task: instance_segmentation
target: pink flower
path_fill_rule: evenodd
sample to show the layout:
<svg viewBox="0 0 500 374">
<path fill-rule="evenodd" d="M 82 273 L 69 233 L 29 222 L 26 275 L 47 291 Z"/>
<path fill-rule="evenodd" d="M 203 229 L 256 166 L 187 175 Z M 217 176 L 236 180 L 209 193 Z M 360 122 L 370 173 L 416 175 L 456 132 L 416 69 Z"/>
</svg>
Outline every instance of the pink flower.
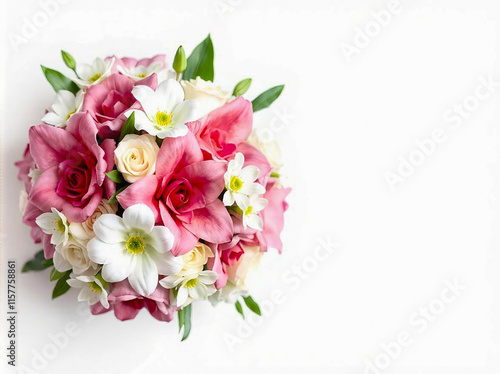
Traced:
<svg viewBox="0 0 500 374">
<path fill-rule="evenodd" d="M 262 212 L 262 217 L 264 225 L 263 231 L 255 233 L 256 234 L 261 246 L 261 251 L 265 252 L 270 248 L 274 248 L 281 254 L 283 245 L 280 236 L 284 226 L 284 213 L 288 207 L 288 203 L 284 200 L 291 191 L 291 188 L 287 188 L 277 187 L 275 181 L 271 180 L 266 187 L 267 191 L 264 197 L 268 200 L 268 204 Z"/>
<path fill-rule="evenodd" d="M 134 319 L 142 308 L 147 308 L 151 315 L 158 320 L 170 322 L 173 319 L 175 308 L 170 305 L 169 295 L 169 291 L 159 285 L 151 295 L 144 297 L 136 293 L 132 288 L 127 280 L 118 283 L 112 284 L 112 290 L 108 296 L 108 300 L 110 305 L 109 309 L 104 308 L 100 302 L 91 306 L 91 313 L 95 315 L 105 313 L 113 309 L 116 318 L 122 321 Z"/>
<path fill-rule="evenodd" d="M 103 185 L 105 178 L 105 172 L 111 168 L 105 159 L 110 160 L 112 156 L 106 156 L 105 150 L 111 151 L 113 147 L 110 143 L 112 139 L 107 139 L 99 146 L 96 139 L 97 130 L 89 114 L 83 113 L 77 113 L 71 117 L 66 129 L 46 125 L 32 126 L 29 132 L 31 154 L 41 174 L 37 179 L 29 195 L 29 201 L 42 212 L 47 212 L 54 208 L 64 213 L 70 222 L 83 222 L 93 213 L 103 196 Z"/>
<path fill-rule="evenodd" d="M 117 74 L 113 74 L 102 83 L 89 87 L 84 99 L 82 110 L 90 113 L 98 129 L 98 135 L 102 138 L 116 138 L 120 135 L 121 129 L 126 119 L 124 112 L 132 108 L 140 108 L 140 104 L 136 100 L 132 93 L 133 85 L 146 85 L 156 90 L 157 82 L 157 78 L 154 74 L 146 78 L 135 83 L 133 80 L 125 76 Z"/>
<path fill-rule="evenodd" d="M 107 61 L 114 57 L 115 57 L 115 62 L 113 66 L 112 71 L 114 73 L 118 72 L 118 66 L 128 69 L 140 66 L 148 67 L 150 65 L 154 63 L 161 63 L 161 68 L 164 69 L 166 68 L 166 56 L 163 54 L 159 54 L 149 58 L 145 58 L 138 60 L 134 58 L 127 57 L 119 58 L 115 56 L 111 56 L 104 59 Z"/>
<path fill-rule="evenodd" d="M 19 167 L 18 175 L 18 179 L 24 183 L 25 183 L 26 192 L 29 193 L 31 189 L 31 178 L 29 175 L 30 170 L 35 167 L 34 161 L 31 155 L 30 150 L 30 145 L 28 144 L 25 149 L 22 160 L 15 162 L 15 166 Z"/>
<path fill-rule="evenodd" d="M 157 222 L 161 222 L 172 231 L 175 238 L 173 254 L 177 256 L 186 253 L 194 247 L 200 238 L 212 243 L 223 243 L 231 240 L 233 233 L 232 221 L 226 208 L 218 198 L 224 187 L 223 175 L 226 170 L 226 164 L 214 161 L 204 161 L 202 153 L 193 134 L 189 132 L 186 136 L 175 138 L 166 138 L 163 142 L 157 158 L 156 175 L 147 176 L 134 183 L 116 197 L 124 208 L 139 203 L 147 204 L 153 211 Z"/>
<path fill-rule="evenodd" d="M 206 159 L 222 160 L 226 160 L 233 157 L 237 150 L 237 147 L 247 139 L 251 132 L 253 118 L 252 103 L 241 97 L 237 97 L 234 101 L 214 110 L 201 120 L 195 121 L 187 124 L 196 137 L 204 154 Z"/>
</svg>

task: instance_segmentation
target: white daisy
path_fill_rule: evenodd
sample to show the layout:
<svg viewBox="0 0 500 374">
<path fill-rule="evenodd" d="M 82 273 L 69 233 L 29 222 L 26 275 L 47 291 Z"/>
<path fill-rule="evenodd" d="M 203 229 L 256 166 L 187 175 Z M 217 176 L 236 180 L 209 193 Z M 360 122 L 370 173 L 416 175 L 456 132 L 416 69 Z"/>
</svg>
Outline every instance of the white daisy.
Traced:
<svg viewBox="0 0 500 374">
<path fill-rule="evenodd" d="M 41 229 L 45 234 L 51 235 L 50 243 L 56 246 L 56 248 L 61 247 L 67 244 L 69 236 L 69 226 L 68 221 L 65 215 L 53 207 L 49 213 L 44 213 L 37 217 L 35 222 Z"/>
<path fill-rule="evenodd" d="M 143 296 L 147 296 L 154 292 L 158 283 L 158 275 L 169 275 L 178 273 L 183 265 L 182 259 L 174 257 L 170 251 L 173 245 L 174 236 L 166 226 L 154 226 L 155 222 L 154 215 L 150 208 L 143 204 L 136 204 L 126 209 L 123 214 L 123 218 L 113 214 L 103 214 L 95 222 L 93 227 L 96 237 L 90 240 L 88 244 L 88 254 L 90 259 L 96 263 L 103 264 L 102 273 L 104 280 L 111 282 L 119 282 L 127 278 L 133 289 Z"/>
<path fill-rule="evenodd" d="M 124 115 L 128 116 L 135 111 L 135 128 L 140 131 L 143 130 L 152 135 L 163 139 L 167 137 L 179 137 L 187 134 L 188 128 L 185 123 L 198 119 L 198 103 L 194 100 L 190 100 L 184 101 L 184 92 L 180 83 L 173 79 L 169 79 L 159 84 L 156 92 L 146 85 L 139 85 L 134 87 L 132 91 L 133 95 L 140 103 L 144 111 L 137 110 L 129 111 Z"/>
<path fill-rule="evenodd" d="M 223 197 L 223 201 L 226 206 L 232 206 L 235 201 L 239 208 L 243 210 L 249 205 L 249 196 L 253 195 L 264 194 L 266 191 L 264 187 L 258 183 L 255 183 L 259 175 L 260 171 L 258 167 L 250 165 L 243 168 L 244 161 L 245 161 L 243 153 L 237 153 L 234 159 L 229 162 L 227 171 L 224 175 L 224 178 L 226 191 Z"/>
<path fill-rule="evenodd" d="M 168 289 L 176 289 L 176 304 L 179 308 L 191 300 L 188 299 L 197 300 L 206 300 L 208 297 L 216 292 L 214 284 L 217 279 L 218 275 L 215 271 L 204 270 L 199 273 L 191 274 L 185 276 L 177 275 L 170 275 L 160 280 L 160 285 Z"/>
<path fill-rule="evenodd" d="M 99 276 L 78 276 L 74 279 L 72 273 L 72 278 L 67 280 L 67 283 L 72 287 L 81 289 L 81 290 L 78 296 L 78 301 L 88 301 L 89 305 L 93 305 L 99 302 L 103 305 L 106 309 L 109 308 L 109 303 L 107 298 L 108 294 L 106 290 L 106 283 L 103 279 L 99 279 Z"/>
<path fill-rule="evenodd" d="M 246 230 L 247 226 L 260 231 L 263 229 L 263 223 L 262 218 L 257 214 L 265 208 L 268 202 L 265 198 L 260 197 L 253 195 L 249 197 L 247 202 L 242 210 L 242 221 Z"/>
<path fill-rule="evenodd" d="M 90 64 L 83 63 L 76 66 L 76 72 L 78 77 L 73 79 L 74 82 L 82 88 L 86 88 L 92 85 L 99 84 L 111 74 L 111 70 L 115 60 L 114 56 L 106 62 L 102 58 L 97 58 Z"/>
<path fill-rule="evenodd" d="M 73 114 L 80 111 L 83 103 L 84 94 L 83 91 L 79 91 L 76 95 L 69 91 L 65 90 L 58 91 L 53 103 L 50 111 L 46 113 L 42 119 L 44 123 L 58 127 L 62 127 L 66 125 L 70 118 Z"/>
</svg>

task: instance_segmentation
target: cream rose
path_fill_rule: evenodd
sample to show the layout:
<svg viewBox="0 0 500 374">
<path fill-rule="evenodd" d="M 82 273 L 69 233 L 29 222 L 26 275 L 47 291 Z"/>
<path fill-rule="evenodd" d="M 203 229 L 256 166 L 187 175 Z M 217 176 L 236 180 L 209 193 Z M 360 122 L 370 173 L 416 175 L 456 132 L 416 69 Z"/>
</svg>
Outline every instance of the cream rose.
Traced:
<svg viewBox="0 0 500 374">
<path fill-rule="evenodd" d="M 213 110 L 218 108 L 226 104 L 230 100 L 232 96 L 229 92 L 223 91 L 221 87 L 210 81 L 206 81 L 198 77 L 196 79 L 192 79 L 188 81 L 181 81 L 181 84 L 184 90 L 185 96 L 185 100 L 197 100 L 202 108 L 201 116 L 207 114 Z"/>
<path fill-rule="evenodd" d="M 93 230 L 93 226 L 96 220 L 103 214 L 114 214 L 117 212 L 118 206 L 116 203 L 110 204 L 106 200 L 102 200 L 97 207 L 95 211 L 87 220 L 82 223 L 71 222 L 69 226 L 69 230 L 70 234 L 80 240 L 88 240 L 96 236 Z"/>
<path fill-rule="evenodd" d="M 125 136 L 116 149 L 114 153 L 115 164 L 117 165 L 117 170 L 121 172 L 124 178 L 127 182 L 132 183 L 155 172 L 156 161 L 159 149 L 154 137 L 150 135 L 140 135 L 130 134 Z"/>
<path fill-rule="evenodd" d="M 69 264 L 73 270 L 74 274 L 81 275 L 83 274 L 88 275 L 92 275 L 97 273 L 98 265 L 90 260 L 87 252 L 87 248 L 86 241 L 81 241 L 71 236 L 66 245 L 59 250 L 59 251 L 62 256 Z"/>
<path fill-rule="evenodd" d="M 278 143 L 274 140 L 274 136 L 271 130 L 264 128 L 259 129 L 254 129 L 247 140 L 248 143 L 261 151 L 265 155 L 274 171 L 278 173 L 283 165 L 282 160 L 282 156 L 280 147 Z"/>
<path fill-rule="evenodd" d="M 202 243 L 198 243 L 193 249 L 182 256 L 182 258 L 184 265 L 181 271 L 177 275 L 185 276 L 186 275 L 199 273 L 203 270 L 203 266 L 207 263 L 208 259 L 214 257 L 210 247 Z"/>
<path fill-rule="evenodd" d="M 250 274 L 255 272 L 259 265 L 262 254 L 259 246 L 255 246 L 251 247 L 247 246 L 243 246 L 244 253 L 239 259 L 233 266 L 227 268 L 228 278 L 233 284 L 241 288 L 245 288 L 246 283 L 247 279 Z"/>
</svg>

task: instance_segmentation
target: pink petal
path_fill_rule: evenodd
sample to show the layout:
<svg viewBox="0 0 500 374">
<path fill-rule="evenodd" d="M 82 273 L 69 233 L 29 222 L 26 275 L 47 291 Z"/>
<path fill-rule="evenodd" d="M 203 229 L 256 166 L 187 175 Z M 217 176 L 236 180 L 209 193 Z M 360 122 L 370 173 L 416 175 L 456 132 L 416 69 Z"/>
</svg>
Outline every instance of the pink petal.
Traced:
<svg viewBox="0 0 500 374">
<path fill-rule="evenodd" d="M 117 199 L 122 207 L 125 209 L 133 205 L 141 203 L 147 205 L 154 213 L 156 222 L 160 222 L 160 217 L 158 205 L 158 201 L 155 199 L 155 195 L 158 184 L 158 180 L 154 174 L 143 178 L 135 182 L 123 191 L 117 195 Z"/>
<path fill-rule="evenodd" d="M 171 251 L 174 256 L 179 256 L 184 254 L 188 252 L 193 249 L 198 241 L 198 237 L 194 235 L 183 226 L 182 223 L 174 219 L 170 214 L 167 209 L 165 205 L 160 203 L 160 211 L 163 223 L 170 230 L 174 236 L 174 245 Z"/>
<path fill-rule="evenodd" d="M 156 174 L 160 177 L 165 176 L 173 172 L 181 170 L 183 167 L 203 160 L 203 155 L 194 135 L 189 131 L 186 136 L 175 138 L 168 138 L 164 139 L 157 158 Z"/>
<path fill-rule="evenodd" d="M 194 214 L 191 223 L 184 223 L 184 226 L 192 233 L 198 237 L 212 243 L 224 243 L 230 241 L 233 236 L 233 227 L 231 218 L 223 202 L 217 199 L 204 208 L 193 211 Z"/>
<path fill-rule="evenodd" d="M 215 161 L 201 161 L 187 166 L 176 176 L 186 178 L 194 188 L 198 189 L 204 197 L 205 200 L 208 204 L 218 198 L 224 188 L 224 180 L 223 176 L 226 171 L 226 165 L 227 164 Z"/>
</svg>

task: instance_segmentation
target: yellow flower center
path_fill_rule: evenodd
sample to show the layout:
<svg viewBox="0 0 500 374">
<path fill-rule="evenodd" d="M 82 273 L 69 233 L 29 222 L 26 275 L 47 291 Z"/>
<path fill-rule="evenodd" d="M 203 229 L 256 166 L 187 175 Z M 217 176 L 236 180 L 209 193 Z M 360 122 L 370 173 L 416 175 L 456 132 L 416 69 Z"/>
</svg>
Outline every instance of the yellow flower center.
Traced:
<svg viewBox="0 0 500 374">
<path fill-rule="evenodd" d="M 142 73 L 140 74 L 138 74 L 137 77 L 141 78 L 145 78 L 146 76 L 146 74 Z"/>
<path fill-rule="evenodd" d="M 89 283 L 90 288 L 93 292 L 98 293 L 102 293 L 102 290 L 100 286 L 95 282 L 90 282 L 92 283 Z"/>
<path fill-rule="evenodd" d="M 126 250 L 130 253 L 135 255 L 137 254 L 141 254 L 144 252 L 145 246 L 144 239 L 140 236 L 130 236 L 127 241 L 126 244 Z"/>
<path fill-rule="evenodd" d="M 68 114 L 66 120 L 70 120 L 69 119 L 75 112 L 76 114 L 76 110 L 73 111 L 69 113 Z"/>
<path fill-rule="evenodd" d="M 62 219 L 58 219 L 57 224 L 57 228 L 59 231 L 64 232 L 66 228 Z"/>
<path fill-rule="evenodd" d="M 100 77 L 101 79 L 102 73 L 97 73 L 95 74 L 89 78 L 89 81 L 92 83 L 96 82 Z"/>
<path fill-rule="evenodd" d="M 165 127 L 171 124 L 172 120 L 172 114 L 162 111 L 158 111 L 155 119 L 156 120 L 156 124 L 160 127 Z"/>
<path fill-rule="evenodd" d="M 253 210 L 252 206 L 248 206 L 245 211 L 244 214 L 247 216 L 251 214 Z"/>
<path fill-rule="evenodd" d="M 198 279 L 197 278 L 193 278 L 195 279 L 192 279 L 186 282 L 185 287 L 187 288 L 191 288 L 195 287 L 198 283 Z"/>
<path fill-rule="evenodd" d="M 243 184 L 243 182 L 239 177 L 235 176 L 231 176 L 230 183 L 230 188 L 231 190 L 236 192 L 240 190 L 242 188 Z"/>
</svg>

